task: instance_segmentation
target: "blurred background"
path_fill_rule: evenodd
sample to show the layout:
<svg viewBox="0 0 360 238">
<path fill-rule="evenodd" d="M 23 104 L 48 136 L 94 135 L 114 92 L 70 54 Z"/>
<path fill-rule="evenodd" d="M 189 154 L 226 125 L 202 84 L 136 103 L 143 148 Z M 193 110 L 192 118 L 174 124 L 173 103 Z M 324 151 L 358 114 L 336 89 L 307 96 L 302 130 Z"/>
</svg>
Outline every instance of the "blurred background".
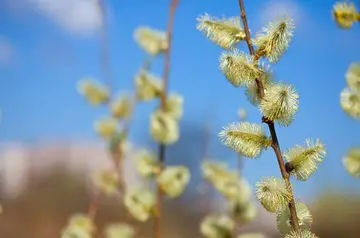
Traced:
<svg viewBox="0 0 360 238">
<path fill-rule="evenodd" d="M 76 86 L 81 78 L 89 76 L 101 81 L 103 77 L 101 66 L 101 27 L 106 26 L 108 33 L 106 46 L 109 50 L 109 61 L 116 91 L 132 90 L 134 77 L 146 56 L 134 41 L 133 32 L 140 25 L 166 30 L 170 0 L 104 0 L 106 15 L 104 19 L 96 0 L 0 0 L 0 202 L 3 211 L 0 216 L 0 238 L 57 238 L 71 214 L 85 212 L 94 195 L 88 176 L 95 170 L 112 165 L 106 146 L 93 130 L 93 122 L 109 112 L 105 109 L 93 109 L 78 92 Z M 344 75 L 350 63 L 360 60 L 360 29 L 358 24 L 347 30 L 338 29 L 330 11 L 335 1 L 285 0 L 244 0 L 252 35 L 279 15 L 287 14 L 294 18 L 296 26 L 293 39 L 288 51 L 277 64 L 272 66 L 277 80 L 295 84 L 300 96 L 300 108 L 295 121 L 288 128 L 277 128 L 282 150 L 304 142 L 306 138 L 320 138 L 326 145 L 328 154 L 316 173 L 306 182 L 293 181 L 296 197 L 308 204 L 314 219 L 312 230 L 320 237 L 360 238 L 360 183 L 345 171 L 341 159 L 351 146 L 359 145 L 360 124 L 345 114 L 339 104 L 339 94 L 346 84 Z M 219 69 L 218 58 L 222 50 L 196 30 L 197 17 L 205 13 L 215 16 L 239 16 L 239 8 L 236 0 L 181 0 L 175 15 L 169 89 L 184 95 L 184 115 L 180 122 L 181 136 L 179 142 L 167 149 L 167 164 L 183 164 L 190 167 L 192 175 L 191 182 L 184 195 L 178 199 L 165 201 L 163 235 L 170 238 L 200 238 L 198 224 L 205 215 L 223 209 L 223 201 L 211 191 L 204 195 L 197 190 L 203 182 L 200 172 L 204 144 L 208 142 L 210 157 L 227 162 L 235 169 L 237 155 L 224 147 L 216 136 L 223 126 L 238 119 L 237 108 L 245 108 L 250 122 L 261 122 L 259 110 L 248 103 L 243 90 L 235 88 L 227 82 Z M 149 134 L 149 116 L 157 102 L 138 105 L 130 130 L 131 150 L 125 161 L 126 182 L 132 186 L 142 183 L 135 170 L 131 154 L 144 146 L 157 149 Z M 281 176 L 272 151 L 268 150 L 257 160 L 244 159 L 243 175 L 253 187 L 262 176 Z M 108 222 L 119 221 L 125 217 L 121 203 L 117 199 L 107 198 L 101 200 L 96 222 L 100 231 Z M 254 222 L 243 227 L 244 231 L 262 231 L 270 237 L 281 237 L 277 230 L 275 216 L 268 213 L 259 205 L 258 217 Z M 139 228 L 139 237 L 145 237 L 152 228 L 152 221 L 142 224 L 129 221 Z M 152 72 L 162 76 L 163 58 L 159 57 L 154 63 Z M 204 123 L 211 123 L 210 136 L 204 130 Z M 247 50 L 246 44 L 240 44 L 240 48 Z"/>
</svg>

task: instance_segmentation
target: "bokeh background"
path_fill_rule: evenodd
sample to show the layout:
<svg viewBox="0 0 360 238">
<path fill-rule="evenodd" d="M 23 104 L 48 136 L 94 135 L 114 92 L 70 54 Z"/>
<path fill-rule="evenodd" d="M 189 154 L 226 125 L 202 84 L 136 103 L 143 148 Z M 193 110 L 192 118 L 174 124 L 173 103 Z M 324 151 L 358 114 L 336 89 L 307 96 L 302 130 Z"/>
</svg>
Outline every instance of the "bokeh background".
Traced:
<svg viewBox="0 0 360 238">
<path fill-rule="evenodd" d="M 101 49 L 100 31 L 103 24 L 107 25 L 110 62 L 115 91 L 132 90 L 134 76 L 142 65 L 145 54 L 134 41 L 133 32 L 138 26 L 148 26 L 166 30 L 170 0 L 107 0 L 105 23 L 95 0 L 0 0 L 0 203 L 3 209 L 0 219 L 0 238 L 57 238 L 72 213 L 85 212 L 93 196 L 93 190 L 89 182 L 90 172 L 111 164 L 105 145 L 93 130 L 93 122 L 107 113 L 106 109 L 93 109 L 77 91 L 76 84 L 81 78 L 89 76 L 103 80 L 100 61 Z M 294 181 L 296 197 L 308 203 L 314 218 L 313 230 L 320 237 L 360 238 L 360 182 L 346 173 L 341 161 L 342 157 L 351 146 L 359 145 L 360 123 L 345 115 L 339 104 L 339 93 L 346 86 L 344 75 L 350 63 L 360 60 L 360 28 L 358 24 L 347 30 L 339 29 L 330 14 L 335 1 L 285 0 L 245 0 L 249 24 L 253 34 L 279 15 L 287 14 L 294 18 L 296 25 L 293 40 L 288 51 L 277 64 L 272 66 L 277 80 L 294 83 L 300 95 L 300 109 L 294 122 L 287 128 L 278 128 L 280 144 L 285 149 L 304 142 L 305 138 L 320 138 L 326 145 L 328 154 L 316 173 L 306 182 Z M 180 0 L 175 19 L 169 89 L 184 95 L 184 116 L 181 120 L 181 139 L 167 150 L 168 164 L 184 164 L 190 167 L 192 174 L 191 182 L 182 198 L 165 202 L 163 237 L 176 238 L 200 238 L 198 223 L 206 214 L 222 210 L 224 201 L 212 191 L 202 195 L 197 188 L 203 183 L 200 173 L 204 144 L 208 143 L 211 157 L 227 162 L 235 168 L 237 155 L 223 147 L 217 137 L 221 127 L 239 119 L 236 112 L 239 107 L 247 109 L 249 122 L 260 122 L 260 113 L 248 103 L 242 89 L 235 88 L 228 83 L 218 68 L 218 59 L 222 50 L 204 37 L 196 28 L 196 17 L 205 13 L 215 16 L 239 16 L 239 8 L 236 0 Z M 156 105 L 156 102 L 138 105 L 130 130 L 131 152 L 143 147 L 157 148 L 149 135 L 149 115 Z M 281 176 L 273 154 L 269 149 L 257 160 L 245 159 L 243 174 L 253 187 L 261 176 Z M 97 222 L 100 231 L 108 222 L 124 219 L 123 207 L 117 199 L 102 199 Z M 243 227 L 244 230 L 265 232 L 269 237 L 279 237 L 274 216 L 265 212 L 260 206 L 257 221 Z M 143 181 L 137 176 L 130 152 L 125 164 L 127 183 L 135 187 Z M 130 220 L 139 230 L 139 237 L 144 237 L 151 230 L 152 220 L 143 225 Z M 162 75 L 163 57 L 158 57 L 152 71 L 158 75 Z M 209 135 L 204 129 L 206 122 L 211 124 Z M 246 45 L 240 45 L 242 49 L 247 50 Z"/>
</svg>

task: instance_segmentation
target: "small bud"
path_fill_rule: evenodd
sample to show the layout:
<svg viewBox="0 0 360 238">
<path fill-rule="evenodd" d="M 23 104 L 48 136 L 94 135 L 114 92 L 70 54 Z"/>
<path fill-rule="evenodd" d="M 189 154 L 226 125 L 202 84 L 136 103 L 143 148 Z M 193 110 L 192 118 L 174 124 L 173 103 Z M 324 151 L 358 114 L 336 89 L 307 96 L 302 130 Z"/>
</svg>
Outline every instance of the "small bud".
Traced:
<svg viewBox="0 0 360 238">
<path fill-rule="evenodd" d="M 248 101 L 252 104 L 256 106 L 258 106 L 262 100 L 260 90 L 255 80 L 253 80 L 250 84 L 246 86 L 246 91 L 245 91 Z M 258 78 L 258 80 L 262 82 L 262 85 L 264 89 L 264 93 L 266 94 L 268 90 L 272 85 L 273 87 L 273 77 L 272 72 L 265 68 L 265 66 L 262 66 L 261 72 L 262 72 Z"/>
</svg>

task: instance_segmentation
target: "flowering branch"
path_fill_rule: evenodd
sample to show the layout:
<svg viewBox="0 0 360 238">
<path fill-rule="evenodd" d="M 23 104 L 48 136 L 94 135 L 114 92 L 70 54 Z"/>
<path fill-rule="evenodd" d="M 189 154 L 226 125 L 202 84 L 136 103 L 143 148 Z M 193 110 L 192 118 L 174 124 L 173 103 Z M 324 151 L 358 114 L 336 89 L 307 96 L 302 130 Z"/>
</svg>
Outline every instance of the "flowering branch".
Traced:
<svg viewBox="0 0 360 238">
<path fill-rule="evenodd" d="M 167 93 L 168 83 L 170 68 L 170 62 L 171 44 L 173 27 L 174 17 L 175 11 L 178 5 L 179 0 L 172 0 L 170 7 L 166 36 L 168 46 L 165 51 L 164 54 L 165 59 L 164 60 L 163 83 L 163 89 L 160 94 L 161 106 L 161 111 L 166 111 L 166 105 Z M 161 231 L 161 218 L 162 194 L 161 187 L 157 184 L 157 190 L 155 214 L 154 231 L 154 238 L 159 238 Z M 158 160 L 160 164 L 160 171 L 164 169 L 165 155 L 165 146 L 163 143 L 159 143 L 159 149 Z"/>
<path fill-rule="evenodd" d="M 289 207 L 291 218 L 291 222 L 293 227 L 296 232 L 300 232 L 300 228 L 296 210 L 295 207 L 295 202 L 293 196 L 293 192 L 291 187 L 290 178 L 290 174 L 286 171 L 285 164 L 282 158 L 282 155 L 275 128 L 274 121 L 270 120 L 265 117 L 261 120 L 268 125 L 271 135 L 272 143 L 272 147 L 275 153 L 281 173 L 286 185 L 287 190 L 291 195 L 291 199 L 288 205 Z M 243 23 L 246 36 L 245 39 L 249 48 L 250 54 L 256 58 L 257 55 L 251 42 L 250 30 L 249 29 L 246 17 L 245 9 L 244 5 L 243 0 L 238 0 L 241 12 L 241 16 Z M 260 98 L 263 98 L 265 94 L 263 85 L 261 79 L 260 81 L 257 77 L 256 82 L 259 89 Z"/>
</svg>

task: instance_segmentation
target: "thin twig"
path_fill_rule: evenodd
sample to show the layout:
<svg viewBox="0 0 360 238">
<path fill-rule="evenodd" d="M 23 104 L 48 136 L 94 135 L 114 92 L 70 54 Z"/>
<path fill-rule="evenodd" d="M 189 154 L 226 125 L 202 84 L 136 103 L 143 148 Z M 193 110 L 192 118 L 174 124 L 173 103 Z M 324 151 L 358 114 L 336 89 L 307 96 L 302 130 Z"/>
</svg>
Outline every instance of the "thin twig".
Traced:
<svg viewBox="0 0 360 238">
<path fill-rule="evenodd" d="M 175 11 L 178 5 L 179 0 L 172 0 L 170 7 L 169 14 L 167 29 L 166 36 L 167 34 L 167 39 L 168 47 L 164 53 L 165 55 L 164 61 L 163 84 L 163 88 L 160 99 L 161 99 L 161 108 L 164 112 L 166 109 L 166 103 L 167 93 L 168 81 L 170 69 L 170 60 L 171 46 L 172 36 L 174 17 Z M 159 186 L 157 184 L 156 207 L 155 211 L 154 232 L 154 238 L 160 238 L 161 230 L 161 219 L 162 211 L 161 213 L 162 199 L 162 192 Z M 163 169 L 165 160 L 165 145 L 161 143 L 159 146 L 159 153 L 158 153 L 160 165 L 160 171 Z"/>
<path fill-rule="evenodd" d="M 291 218 L 291 223 L 295 231 L 300 231 L 300 229 L 296 210 L 293 192 L 291 187 L 290 178 L 290 174 L 286 171 L 285 164 L 282 158 L 282 155 L 275 128 L 274 122 L 263 117 L 263 121 L 268 125 L 272 140 L 272 147 L 275 153 L 281 173 L 286 185 L 288 191 L 291 195 L 291 200 L 288 205 L 289 207 Z M 251 56 L 255 57 L 260 54 L 256 54 L 253 46 L 251 40 L 250 32 L 247 21 L 245 11 L 243 0 L 238 0 L 241 12 L 241 16 L 243 23 L 246 36 L 245 40 L 246 40 Z M 259 88 L 260 97 L 263 98 L 264 96 L 264 88 L 262 82 L 258 79 L 256 79 L 256 83 Z"/>
<path fill-rule="evenodd" d="M 100 61 L 102 68 L 102 70 L 103 78 L 107 85 L 110 91 L 110 96 L 112 95 L 113 83 L 113 75 L 111 69 L 110 56 L 109 52 L 108 31 L 106 17 L 106 8 L 104 0 L 98 0 L 98 5 L 101 13 L 102 21 L 100 36 L 101 53 L 100 54 Z"/>
</svg>

